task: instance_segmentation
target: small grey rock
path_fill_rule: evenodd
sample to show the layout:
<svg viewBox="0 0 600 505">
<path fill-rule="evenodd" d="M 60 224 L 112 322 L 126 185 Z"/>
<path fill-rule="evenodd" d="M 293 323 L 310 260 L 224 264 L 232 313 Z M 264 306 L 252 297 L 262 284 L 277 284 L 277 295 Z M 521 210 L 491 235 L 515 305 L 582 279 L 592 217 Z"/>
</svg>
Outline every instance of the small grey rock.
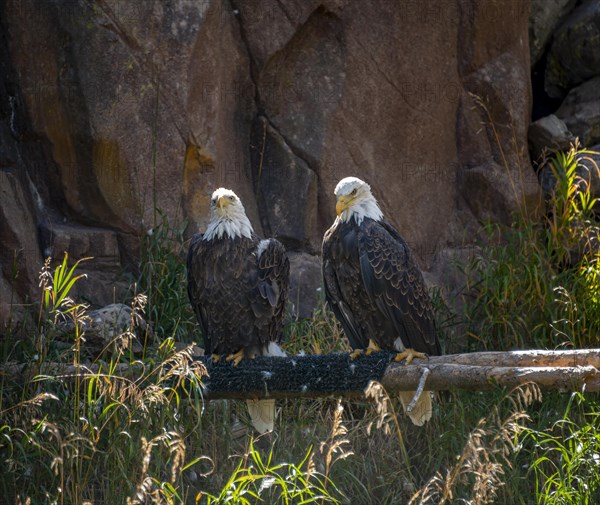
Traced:
<svg viewBox="0 0 600 505">
<path fill-rule="evenodd" d="M 555 115 L 551 114 L 536 121 L 531 124 L 528 131 L 528 135 L 529 149 L 533 160 L 537 160 L 541 159 L 545 152 L 550 153 L 561 150 L 568 150 L 575 139 L 574 135 L 570 132 L 565 123 Z"/>
</svg>

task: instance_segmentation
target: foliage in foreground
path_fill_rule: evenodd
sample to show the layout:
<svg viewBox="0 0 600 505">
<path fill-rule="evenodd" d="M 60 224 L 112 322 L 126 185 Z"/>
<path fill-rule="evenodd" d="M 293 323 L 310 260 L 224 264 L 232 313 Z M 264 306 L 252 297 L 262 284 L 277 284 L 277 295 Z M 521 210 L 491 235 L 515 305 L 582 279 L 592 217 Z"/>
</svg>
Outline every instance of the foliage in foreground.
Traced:
<svg viewBox="0 0 600 505">
<path fill-rule="evenodd" d="M 574 393 L 567 404 L 562 416 L 543 431 L 532 429 L 524 430 L 523 443 L 530 446 L 532 460 L 530 473 L 534 473 L 537 492 L 537 503 L 545 505 L 555 505 L 569 503 L 600 503 L 600 405 L 579 393 Z"/>
<path fill-rule="evenodd" d="M 207 373 L 202 364 L 192 360 L 190 346 L 176 352 L 169 338 L 156 350 L 155 364 L 130 361 L 131 372 L 123 373 L 120 363 L 125 361 L 125 346 L 115 346 L 115 353 L 90 365 L 81 363 L 81 347 L 84 338 L 85 306 L 76 304 L 68 295 L 77 278 L 73 267 L 67 268 L 67 256 L 51 273 L 48 261 L 41 274 L 42 295 L 36 367 L 41 367 L 52 343 L 52 330 L 58 321 L 69 319 L 74 323 L 73 344 L 58 360 L 70 367 L 61 375 L 38 375 L 24 384 L 5 378 L 2 383 L 2 400 L 0 412 L 0 450 L 5 468 L 1 483 L 3 496 L 15 503 L 31 498 L 36 503 L 123 502 L 126 495 L 131 503 L 141 503 L 144 496 L 157 497 L 166 502 L 182 501 L 178 491 L 185 471 L 202 458 L 187 458 L 185 439 L 194 436 L 193 425 L 181 430 L 178 421 L 183 408 L 199 413 L 202 407 L 200 394 L 201 378 Z M 144 297 L 138 296 L 132 303 L 133 314 L 143 310 Z M 122 340 L 133 332 L 136 318 L 132 316 L 132 326 L 114 340 Z"/>
<path fill-rule="evenodd" d="M 543 400 L 534 386 L 490 393 L 452 392 L 437 398 L 433 420 L 422 428 L 413 427 L 401 413 L 401 406 L 375 383 L 370 387 L 368 400 L 339 402 L 332 399 L 281 401 L 277 435 L 254 440 L 249 436 L 236 437 L 240 427 L 248 427 L 244 406 L 235 402 L 202 402 L 201 383 L 206 370 L 192 359 L 191 347 L 176 348 L 175 342 L 191 332 L 193 325 L 186 299 L 183 238 L 163 221 L 146 237 L 145 260 L 132 306 L 133 315 L 145 312 L 154 329 L 141 360 L 133 356 L 126 345 L 136 332 L 136 316 L 93 363 L 82 362 L 87 307 L 68 297 L 73 284 L 83 281 L 65 259 L 52 271 L 49 264 L 43 269 L 38 327 L 31 344 L 4 339 L 3 361 L 29 361 L 35 366 L 25 383 L 0 374 L 0 457 L 4 470 L 0 479 L 0 493 L 10 503 L 246 503 L 475 503 L 596 503 L 599 499 L 600 447 L 598 405 L 590 396 L 546 393 Z M 488 228 L 493 243 L 467 271 L 467 320 L 473 349 L 595 345 L 599 327 L 597 257 L 592 248 L 594 228 L 593 203 L 573 169 L 585 152 L 575 150 L 554 162 L 559 185 L 544 226 L 521 219 L 510 229 Z M 347 350 L 337 321 L 322 307 L 311 321 L 293 321 L 287 329 L 287 351 L 319 353 Z M 70 347 L 63 349 L 55 341 L 57 325 L 66 320 L 73 322 Z M 34 376 L 50 360 L 71 366 L 66 371 Z M 439 311 L 447 311 L 438 297 Z"/>
<path fill-rule="evenodd" d="M 599 345 L 600 325 L 600 272 L 598 238 L 600 234 L 595 218 L 595 199 L 591 197 L 589 184 L 580 177 L 581 166 L 593 164 L 588 151 L 573 147 L 567 154 L 557 153 L 551 164 L 557 183 L 553 196 L 549 202 L 547 216 L 543 222 L 534 222 L 523 216 L 518 217 L 510 229 L 495 225 L 487 226 L 487 244 L 479 255 L 467 266 L 466 313 L 473 349 L 495 349 L 502 350 L 527 348 L 592 347 Z"/>
<path fill-rule="evenodd" d="M 150 323 L 149 327 L 153 328 L 156 344 L 169 337 L 178 342 L 187 342 L 194 333 L 196 324 L 194 316 L 188 302 L 188 295 L 185 287 L 187 283 L 187 275 L 185 261 L 187 247 L 184 238 L 184 225 L 174 229 L 169 223 L 165 214 L 161 212 L 156 212 L 156 225 L 146 233 L 142 235 L 142 253 L 140 274 L 137 283 L 137 289 L 147 297 L 146 320 Z M 153 339 L 144 338 L 146 342 Z"/>
</svg>

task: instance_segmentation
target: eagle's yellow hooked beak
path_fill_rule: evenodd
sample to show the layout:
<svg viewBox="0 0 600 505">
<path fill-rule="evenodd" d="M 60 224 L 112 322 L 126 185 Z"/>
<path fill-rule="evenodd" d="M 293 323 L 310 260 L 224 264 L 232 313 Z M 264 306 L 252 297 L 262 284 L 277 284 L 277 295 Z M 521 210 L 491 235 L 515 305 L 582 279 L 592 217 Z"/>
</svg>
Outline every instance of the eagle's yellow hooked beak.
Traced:
<svg viewBox="0 0 600 505">
<path fill-rule="evenodd" d="M 344 196 L 340 196 L 337 200 L 336 207 L 336 212 L 338 217 L 340 216 L 343 211 L 347 209 L 351 201 L 352 200 L 348 197 Z"/>
<path fill-rule="evenodd" d="M 217 207 L 218 205 L 219 209 L 222 209 L 227 206 L 231 205 L 231 202 L 227 196 L 220 196 L 217 202 Z"/>
</svg>

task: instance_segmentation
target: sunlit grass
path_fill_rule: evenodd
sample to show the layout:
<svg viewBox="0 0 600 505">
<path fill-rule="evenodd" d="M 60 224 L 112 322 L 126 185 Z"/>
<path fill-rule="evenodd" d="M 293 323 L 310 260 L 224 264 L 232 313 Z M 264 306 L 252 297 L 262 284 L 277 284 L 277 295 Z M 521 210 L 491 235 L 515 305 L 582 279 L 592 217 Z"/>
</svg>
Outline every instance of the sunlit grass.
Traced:
<svg viewBox="0 0 600 505">
<path fill-rule="evenodd" d="M 600 410 L 597 402 L 578 393 L 574 393 L 565 407 L 563 403 L 560 407 L 565 409 L 561 416 L 544 430 L 529 429 L 524 432 L 523 445 L 530 451 L 531 465 L 528 473 L 535 477 L 537 503 L 547 505 L 570 503 L 600 503 Z"/>
</svg>

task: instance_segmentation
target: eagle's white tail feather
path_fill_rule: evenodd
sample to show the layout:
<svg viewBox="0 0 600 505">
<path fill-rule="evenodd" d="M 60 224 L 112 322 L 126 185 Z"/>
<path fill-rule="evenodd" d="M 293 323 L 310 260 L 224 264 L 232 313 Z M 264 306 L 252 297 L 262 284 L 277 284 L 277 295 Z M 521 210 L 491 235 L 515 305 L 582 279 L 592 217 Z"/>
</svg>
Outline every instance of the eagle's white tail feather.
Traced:
<svg viewBox="0 0 600 505">
<path fill-rule="evenodd" d="M 286 357 L 287 355 L 285 351 L 275 342 L 269 342 L 269 343 L 264 352 L 265 357 L 266 356 L 279 357 Z"/>
<path fill-rule="evenodd" d="M 261 434 L 274 430 L 274 426 L 276 411 L 275 399 L 265 399 L 263 400 L 246 400 L 251 421 L 255 429 Z M 275 342 L 270 342 L 261 349 L 256 349 L 256 354 L 261 354 L 264 356 L 270 356 L 283 357 L 287 356 L 284 350 Z"/>
<path fill-rule="evenodd" d="M 275 414 L 275 399 L 267 399 L 263 400 L 246 400 L 251 421 L 257 432 L 263 434 L 274 430 Z"/>
<path fill-rule="evenodd" d="M 431 393 L 426 391 L 422 393 L 411 412 L 407 412 L 407 408 L 414 396 L 415 392 L 408 391 L 404 391 L 399 393 L 400 400 L 403 406 L 404 410 L 415 425 L 421 426 L 432 418 L 432 397 Z"/>
</svg>

